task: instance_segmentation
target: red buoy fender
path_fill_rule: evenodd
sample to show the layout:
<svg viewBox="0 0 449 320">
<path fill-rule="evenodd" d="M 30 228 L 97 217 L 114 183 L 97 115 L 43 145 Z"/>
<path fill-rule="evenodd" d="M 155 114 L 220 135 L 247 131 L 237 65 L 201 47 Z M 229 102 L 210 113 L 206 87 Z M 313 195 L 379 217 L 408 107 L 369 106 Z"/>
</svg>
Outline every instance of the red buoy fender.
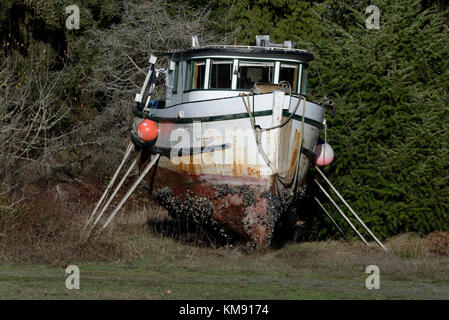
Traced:
<svg viewBox="0 0 449 320">
<path fill-rule="evenodd" d="M 144 119 L 138 124 L 137 129 L 137 134 L 140 139 L 146 142 L 148 142 L 152 141 L 156 139 L 158 135 L 158 130 L 157 123 L 153 121 L 148 119 Z"/>
</svg>

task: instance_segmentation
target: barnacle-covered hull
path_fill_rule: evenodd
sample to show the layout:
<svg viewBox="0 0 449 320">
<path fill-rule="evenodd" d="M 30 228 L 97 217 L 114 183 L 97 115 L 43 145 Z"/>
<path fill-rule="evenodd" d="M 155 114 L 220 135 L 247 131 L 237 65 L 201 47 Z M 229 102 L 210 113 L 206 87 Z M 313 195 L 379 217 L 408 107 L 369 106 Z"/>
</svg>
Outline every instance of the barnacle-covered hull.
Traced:
<svg viewBox="0 0 449 320">
<path fill-rule="evenodd" d="M 274 229 L 283 209 L 282 204 L 274 194 L 272 179 L 234 177 L 230 179 L 219 175 L 211 175 L 201 177 L 158 168 L 154 180 L 162 183 L 155 183 L 152 193 L 152 198 L 165 208 L 173 218 L 192 222 L 201 226 L 204 231 L 213 233 L 214 237 L 231 244 L 239 243 L 244 245 L 249 249 L 269 246 Z"/>
</svg>

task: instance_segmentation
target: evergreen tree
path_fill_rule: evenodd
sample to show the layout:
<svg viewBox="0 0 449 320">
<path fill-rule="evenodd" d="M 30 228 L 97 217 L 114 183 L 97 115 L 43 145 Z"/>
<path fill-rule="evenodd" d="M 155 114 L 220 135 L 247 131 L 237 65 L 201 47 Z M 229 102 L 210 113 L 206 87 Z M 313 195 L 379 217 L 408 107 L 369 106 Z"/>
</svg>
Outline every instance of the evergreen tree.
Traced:
<svg viewBox="0 0 449 320">
<path fill-rule="evenodd" d="M 195 0 L 190 0 L 189 3 L 195 8 L 200 8 L 208 5 L 212 9 L 210 27 L 216 32 L 227 34 L 228 33 L 236 34 L 240 43 L 245 44 L 253 44 L 255 40 L 255 36 L 261 34 L 269 34 L 272 40 L 282 43 L 285 40 L 299 41 L 303 37 L 310 39 L 319 39 L 319 29 L 316 28 L 317 18 L 316 12 L 322 13 L 326 8 L 326 1 L 322 1 L 272 0 L 217 0 L 213 1 Z"/>
<path fill-rule="evenodd" d="M 423 10 L 421 1 L 396 0 L 392 1 L 380 0 L 376 2 L 381 11 L 379 30 L 365 28 L 365 14 L 347 7 L 355 22 L 347 28 L 325 19 L 322 24 L 323 39 L 310 45 L 310 49 L 317 57 L 315 66 L 319 68 L 324 92 L 333 95 L 338 103 L 337 117 L 329 119 L 328 138 L 336 153 L 336 161 L 326 170 L 330 178 L 348 201 L 374 231 L 384 237 L 407 231 L 427 233 L 437 229 L 449 229 L 449 53 L 449 29 L 445 18 L 447 12 L 438 10 L 434 7 Z M 325 227 L 329 222 L 320 216 L 312 216 L 310 227 L 322 236 L 327 234 Z M 315 78 L 311 79 L 315 97 L 321 94 L 321 84 L 315 70 Z"/>
</svg>

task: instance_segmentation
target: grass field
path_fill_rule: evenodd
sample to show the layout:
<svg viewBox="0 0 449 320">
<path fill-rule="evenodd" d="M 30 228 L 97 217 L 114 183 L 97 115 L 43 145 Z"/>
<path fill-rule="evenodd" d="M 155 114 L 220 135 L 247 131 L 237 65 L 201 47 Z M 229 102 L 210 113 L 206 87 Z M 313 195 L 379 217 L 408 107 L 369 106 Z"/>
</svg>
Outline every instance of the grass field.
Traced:
<svg viewBox="0 0 449 320">
<path fill-rule="evenodd" d="M 449 255 L 429 255 L 422 250 L 422 239 L 413 234 L 401 235 L 384 242 L 390 250 L 386 253 L 373 243 L 369 248 L 358 242 L 349 243 L 340 241 L 290 243 L 279 249 L 258 250 L 246 253 L 234 249 L 195 245 L 152 228 L 148 220 L 161 221 L 167 214 L 149 206 L 141 210 L 124 210 L 104 236 L 86 243 L 80 242 L 79 232 L 88 212 L 82 205 L 66 198 L 65 203 L 53 198 L 48 201 L 41 195 L 32 207 L 25 207 L 23 215 L 18 212 L 12 218 L 1 220 L 0 233 L 0 299 L 449 299 Z M 65 269 L 67 265 L 77 265 L 80 270 L 80 290 L 69 290 L 65 288 L 66 276 Z M 377 265 L 380 270 L 380 290 L 368 290 L 365 286 L 366 277 L 365 268 L 370 265 Z M 92 200 L 87 200 L 85 205 L 90 206 Z M 48 193 L 54 197 L 51 188 Z M 81 195 L 74 194 L 74 200 Z"/>
<path fill-rule="evenodd" d="M 177 243 L 173 240 L 147 235 L 155 255 L 128 261 L 117 261 L 97 263 L 69 261 L 80 268 L 80 290 L 69 290 L 65 288 L 65 264 L 20 264 L 4 261 L 0 262 L 0 299 L 7 299 L 449 299 L 449 258 L 419 258 L 399 257 L 392 253 L 384 253 L 377 249 L 367 249 L 358 244 L 349 245 L 341 242 L 304 243 L 288 245 L 282 249 L 246 254 L 223 249 L 197 248 Z M 365 286 L 365 267 L 374 263 L 380 267 L 380 290 L 367 290 Z"/>
</svg>

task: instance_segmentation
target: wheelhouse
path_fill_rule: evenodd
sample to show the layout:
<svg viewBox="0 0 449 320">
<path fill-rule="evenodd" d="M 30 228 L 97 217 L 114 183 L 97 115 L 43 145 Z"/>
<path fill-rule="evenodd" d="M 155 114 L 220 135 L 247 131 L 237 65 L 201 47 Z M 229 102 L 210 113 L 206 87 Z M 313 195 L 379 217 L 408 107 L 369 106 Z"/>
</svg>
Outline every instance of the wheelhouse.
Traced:
<svg viewBox="0 0 449 320">
<path fill-rule="evenodd" d="M 166 96 L 166 106 L 193 101 L 234 96 L 252 90 L 256 84 L 278 85 L 281 81 L 286 81 L 290 84 L 292 92 L 306 95 L 307 89 L 308 63 L 313 59 L 313 55 L 303 50 L 287 48 L 259 47 L 236 47 L 221 46 L 217 47 L 206 47 L 194 48 L 183 51 L 173 51 L 166 53 L 169 57 L 169 67 L 167 71 Z"/>
</svg>

